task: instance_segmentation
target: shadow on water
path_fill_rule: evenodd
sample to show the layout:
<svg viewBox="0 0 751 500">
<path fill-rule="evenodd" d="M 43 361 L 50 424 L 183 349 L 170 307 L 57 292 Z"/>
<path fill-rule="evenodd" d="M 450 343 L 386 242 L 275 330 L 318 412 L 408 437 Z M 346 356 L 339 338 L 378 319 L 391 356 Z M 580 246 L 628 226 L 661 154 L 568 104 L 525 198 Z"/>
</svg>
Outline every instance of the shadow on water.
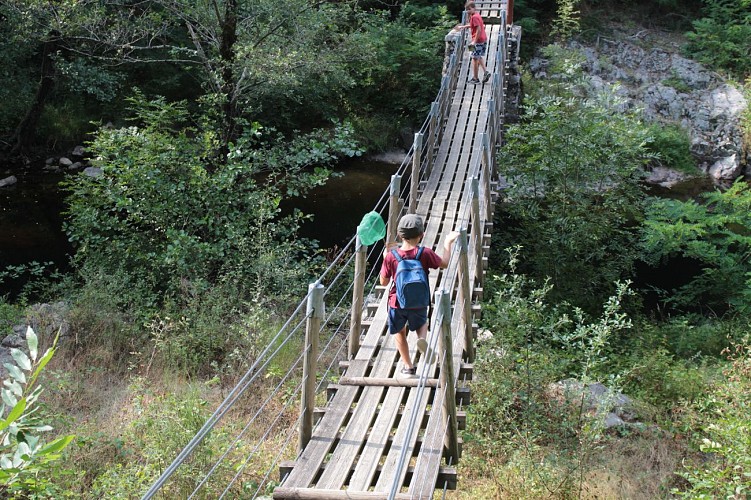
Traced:
<svg viewBox="0 0 751 500">
<path fill-rule="evenodd" d="M 34 174 L 16 174 L 18 184 L 0 189 L 0 271 L 12 266 L 34 262 L 53 262 L 53 267 L 63 271 L 67 269 L 72 247 L 62 229 L 64 217 L 62 213 L 65 209 L 64 194 L 58 187 L 63 175 L 38 173 Z M 308 197 L 294 200 L 294 205 L 304 213 L 313 215 L 313 220 L 305 223 L 300 232 L 301 236 L 318 240 L 321 247 L 325 249 L 344 246 L 354 234 L 362 216 L 374 208 L 389 184 L 390 177 L 398 168 L 398 164 L 356 159 L 343 162 L 335 169 L 340 175 L 329 180 L 326 184 L 315 189 Z M 19 293 L 22 283 L 17 282 L 0 282 L 0 295 Z"/>
</svg>

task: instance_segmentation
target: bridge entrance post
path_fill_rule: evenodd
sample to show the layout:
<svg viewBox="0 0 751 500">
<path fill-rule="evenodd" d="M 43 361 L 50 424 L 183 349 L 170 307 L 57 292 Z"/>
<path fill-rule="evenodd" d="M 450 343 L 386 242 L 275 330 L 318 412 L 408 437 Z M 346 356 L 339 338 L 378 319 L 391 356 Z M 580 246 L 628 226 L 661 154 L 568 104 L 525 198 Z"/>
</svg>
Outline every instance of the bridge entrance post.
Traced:
<svg viewBox="0 0 751 500">
<path fill-rule="evenodd" d="M 473 279 L 469 273 L 468 244 L 467 233 L 467 229 L 463 228 L 460 232 L 459 243 L 459 275 L 460 283 L 458 296 L 457 300 L 461 308 L 462 318 L 464 325 L 465 351 L 467 360 L 474 363 L 475 354 L 473 338 L 472 317 L 471 306 L 472 298 L 471 287 Z"/>
<path fill-rule="evenodd" d="M 352 303 L 348 349 L 348 359 L 354 359 L 359 348 L 360 339 L 362 324 L 362 317 L 364 298 L 364 288 L 366 268 L 366 260 L 367 246 L 363 245 L 358 234 L 356 237 L 355 273 L 353 287 Z"/>
<path fill-rule="evenodd" d="M 451 329 L 451 308 L 449 292 L 445 290 L 436 291 L 435 301 L 438 306 L 438 315 L 441 319 L 441 330 L 439 351 L 441 355 L 440 386 L 445 392 L 442 410 L 447 429 L 444 445 L 448 452 L 447 454 L 451 464 L 456 464 L 459 460 L 458 429 L 456 418 L 456 398 L 454 362 Z"/>
<path fill-rule="evenodd" d="M 324 316 L 324 303 L 323 299 L 324 287 L 319 281 L 309 285 L 308 297 L 306 314 L 307 316 L 305 342 L 305 350 L 303 362 L 303 381 L 301 401 L 301 411 L 299 433 L 298 454 L 306 447 L 312 435 L 314 409 L 316 386 L 316 362 L 318 355 L 319 337 L 322 320 Z"/>
</svg>

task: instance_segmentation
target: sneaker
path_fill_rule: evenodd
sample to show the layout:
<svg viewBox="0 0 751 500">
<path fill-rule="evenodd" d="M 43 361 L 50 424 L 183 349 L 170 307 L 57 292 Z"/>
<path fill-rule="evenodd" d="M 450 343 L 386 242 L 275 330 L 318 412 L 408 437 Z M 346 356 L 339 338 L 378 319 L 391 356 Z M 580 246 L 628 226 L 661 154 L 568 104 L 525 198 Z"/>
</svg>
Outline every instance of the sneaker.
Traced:
<svg viewBox="0 0 751 500">
<path fill-rule="evenodd" d="M 411 368 L 407 368 L 406 366 L 402 368 L 400 373 L 404 376 L 407 377 L 415 377 L 417 368 L 414 366 Z"/>
<path fill-rule="evenodd" d="M 427 340 L 423 338 L 418 338 L 417 343 L 417 348 L 423 355 L 426 353 L 428 346 Z"/>
<path fill-rule="evenodd" d="M 480 82 L 480 80 L 475 78 L 469 80 L 469 83 L 474 84 L 479 84 Z"/>
<path fill-rule="evenodd" d="M 483 84 L 487 82 L 490 78 L 491 74 L 489 72 L 485 72 L 485 74 L 482 80 L 482 82 Z"/>
</svg>

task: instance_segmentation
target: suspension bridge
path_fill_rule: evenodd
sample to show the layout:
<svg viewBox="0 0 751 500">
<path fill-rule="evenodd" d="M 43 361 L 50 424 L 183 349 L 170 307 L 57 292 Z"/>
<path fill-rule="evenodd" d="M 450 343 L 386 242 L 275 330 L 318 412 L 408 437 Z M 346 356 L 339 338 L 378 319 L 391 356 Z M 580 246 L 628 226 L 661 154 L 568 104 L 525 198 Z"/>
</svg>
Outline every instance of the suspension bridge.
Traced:
<svg viewBox="0 0 751 500">
<path fill-rule="evenodd" d="M 382 246 L 363 246 L 356 235 L 315 282 L 295 310 L 205 424 L 142 498 L 407 499 L 427 499 L 457 488 L 457 466 L 463 446 L 458 432 L 465 426 L 465 407 L 469 402 L 479 308 L 498 184 L 495 150 L 501 144 L 510 68 L 517 63 L 521 30 L 511 22 L 512 3 L 505 1 L 476 1 L 488 35 L 487 71 L 492 75 L 486 84 L 472 84 L 467 30 L 454 30 L 446 36 L 446 55 L 440 90 L 410 150 L 375 209 L 387 220 L 387 241 L 396 241 L 396 223 L 403 213 L 418 213 L 426 223 L 423 245 L 442 249 L 444 236 L 454 229 L 460 232 L 447 268 L 428 275 L 435 300 L 431 310 L 428 355 L 416 360 L 418 378 L 400 378 L 397 347 L 387 328 L 387 288 L 377 284 L 378 265 L 368 267 L 368 262 L 376 262 Z M 224 452 L 207 457 L 200 450 L 208 436 L 222 441 Z M 242 418 L 246 426 L 220 426 L 231 411 L 235 423 Z M 191 481 L 177 481 L 179 467 L 189 468 Z M 410 352 L 416 353 L 416 335 L 409 334 Z"/>
</svg>

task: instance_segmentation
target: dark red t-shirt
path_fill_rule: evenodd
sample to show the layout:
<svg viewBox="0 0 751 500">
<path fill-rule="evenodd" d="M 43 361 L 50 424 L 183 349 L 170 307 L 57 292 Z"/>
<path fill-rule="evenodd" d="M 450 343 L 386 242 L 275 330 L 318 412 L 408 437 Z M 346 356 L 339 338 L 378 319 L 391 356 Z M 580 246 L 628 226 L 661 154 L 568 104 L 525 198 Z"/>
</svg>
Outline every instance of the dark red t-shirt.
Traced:
<svg viewBox="0 0 751 500">
<path fill-rule="evenodd" d="M 471 16 L 470 21 L 471 35 L 473 40 L 477 43 L 486 43 L 487 37 L 485 30 L 484 23 L 479 13 L 476 12 Z M 479 30 L 479 33 L 476 32 Z"/>
<path fill-rule="evenodd" d="M 424 247 L 420 260 L 426 273 L 431 269 L 439 269 L 443 259 L 430 248 Z M 395 277 L 398 261 L 390 251 L 385 257 L 382 264 L 380 275 L 387 279 Z M 391 308 L 400 308 L 396 295 L 396 290 L 392 283 L 389 289 L 389 294 L 388 303 Z M 414 259 L 417 253 L 419 247 L 414 248 L 406 251 L 397 248 L 397 251 L 402 258 Z"/>
</svg>

